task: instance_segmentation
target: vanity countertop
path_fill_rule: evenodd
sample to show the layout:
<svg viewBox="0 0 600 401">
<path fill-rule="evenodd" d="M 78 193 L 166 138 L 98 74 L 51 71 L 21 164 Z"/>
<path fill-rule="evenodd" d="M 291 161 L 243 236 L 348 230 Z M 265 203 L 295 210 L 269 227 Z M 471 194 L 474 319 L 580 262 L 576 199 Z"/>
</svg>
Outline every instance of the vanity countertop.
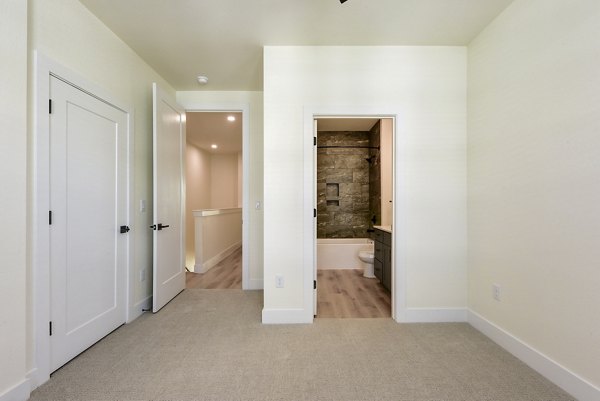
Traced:
<svg viewBox="0 0 600 401">
<path fill-rule="evenodd" d="M 392 233 L 392 227 L 391 225 L 385 226 L 379 226 L 376 225 L 372 226 L 376 229 L 377 229 L 388 232 L 388 233 Z"/>
</svg>

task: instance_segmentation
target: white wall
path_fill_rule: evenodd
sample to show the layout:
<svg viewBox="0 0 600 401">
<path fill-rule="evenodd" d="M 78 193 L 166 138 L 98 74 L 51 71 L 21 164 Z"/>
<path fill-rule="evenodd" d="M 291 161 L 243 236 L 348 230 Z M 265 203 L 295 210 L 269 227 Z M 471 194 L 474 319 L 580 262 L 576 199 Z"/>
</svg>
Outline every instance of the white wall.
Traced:
<svg viewBox="0 0 600 401">
<path fill-rule="evenodd" d="M 48 57 L 70 69 L 102 88 L 122 103 L 131 105 L 134 110 L 134 142 L 135 152 L 133 164 L 134 174 L 133 202 L 135 209 L 130 234 L 134 236 L 133 277 L 140 277 L 139 270 L 147 269 L 146 280 L 142 282 L 135 280 L 134 302 L 138 304 L 137 308 L 141 312 L 142 302 L 152 294 L 152 232 L 148 228 L 152 218 L 152 95 L 151 86 L 152 82 L 156 82 L 174 97 L 175 91 L 135 53 L 93 15 L 78 0 L 31 0 L 29 18 L 30 53 L 36 49 Z M 34 99 L 32 95 L 33 78 L 30 74 L 29 110 L 33 109 Z M 146 212 L 140 212 L 138 206 L 143 198 L 147 203 Z M 31 359 L 33 344 L 29 341 L 30 368 L 34 367 Z M 32 290 L 32 282 L 28 281 L 28 292 Z M 31 316 L 31 304 L 27 312 Z M 30 122 L 33 116 L 30 112 L 29 116 Z M 30 131 L 30 138 L 34 134 Z M 31 336 L 31 329 L 27 334 Z"/>
<path fill-rule="evenodd" d="M 125 103 L 133 105 L 135 112 L 135 158 L 134 163 L 135 173 L 134 204 L 138 206 L 141 199 L 147 200 L 147 212 L 141 213 L 137 207 L 132 228 L 135 239 L 135 269 L 149 268 L 146 282 L 140 283 L 136 289 L 136 300 L 141 300 L 151 294 L 151 270 L 152 232 L 146 227 L 152 223 L 152 111 L 151 83 L 155 81 L 174 96 L 176 91 L 165 81 L 111 31 L 76 0 L 56 0 L 51 2 L 40 0 L 32 0 L 31 5 L 31 47 L 40 51 L 49 57 L 82 75 Z"/>
<path fill-rule="evenodd" d="M 27 270 L 26 242 L 27 212 L 27 74 L 27 2 L 20 0 L 3 0 L 0 4 L 0 71 L 0 182 L 0 219 L 5 227 L 0 232 L 0 255 L 2 255 L 0 271 L 0 400 L 7 392 L 24 394 L 28 389 L 25 381 L 27 354 L 27 294 L 26 290 Z"/>
<path fill-rule="evenodd" d="M 207 209 L 211 207 L 210 199 L 211 173 L 210 153 L 187 142 L 186 149 L 186 267 L 192 271 L 195 263 L 195 235 L 193 210 Z"/>
<path fill-rule="evenodd" d="M 600 303 L 600 118 L 600 2 L 596 0 L 517 0 L 469 45 L 468 136 L 469 305 L 470 309 L 591 383 L 600 386 L 600 321 L 598 310 Z M 492 300 L 492 283 L 501 285 L 501 302 Z"/>
<path fill-rule="evenodd" d="M 248 254 L 249 279 L 251 288 L 262 288 L 263 282 L 263 213 L 262 208 L 263 192 L 263 92 L 225 91 L 221 92 L 209 91 L 182 91 L 177 93 L 177 102 L 189 110 L 213 109 L 216 107 L 221 110 L 234 110 L 241 105 L 247 105 L 249 110 L 249 144 L 249 177 L 248 181 L 250 210 L 249 211 L 249 221 L 243 223 L 249 225 L 249 249 L 244 249 L 244 253 Z M 260 210 L 254 207 L 257 201 L 261 203 Z"/>
<path fill-rule="evenodd" d="M 395 107 L 399 116 L 397 134 L 403 137 L 402 171 L 398 171 L 402 185 L 397 190 L 406 195 L 405 210 L 394 210 L 395 216 L 404 216 L 400 221 L 406 234 L 401 245 L 407 252 L 398 256 L 406 268 L 407 304 L 409 308 L 466 308 L 466 294 L 466 48 L 458 47 L 268 47 L 264 48 L 264 117 L 265 125 L 264 148 L 265 198 L 265 217 L 264 222 L 265 310 L 284 316 L 291 310 L 305 310 L 303 287 L 308 262 L 303 256 L 303 201 L 304 147 L 304 111 L 306 107 L 335 107 L 380 106 L 384 109 Z M 275 277 L 278 273 L 285 276 L 285 288 L 275 288 Z"/>
</svg>

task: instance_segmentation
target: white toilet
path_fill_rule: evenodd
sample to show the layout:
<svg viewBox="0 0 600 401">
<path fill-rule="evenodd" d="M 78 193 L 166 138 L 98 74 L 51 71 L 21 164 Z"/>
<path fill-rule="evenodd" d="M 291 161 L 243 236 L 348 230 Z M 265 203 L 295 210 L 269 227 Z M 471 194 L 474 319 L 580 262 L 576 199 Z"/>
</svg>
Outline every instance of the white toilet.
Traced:
<svg viewBox="0 0 600 401">
<path fill-rule="evenodd" d="M 363 276 L 367 278 L 376 278 L 374 274 L 374 250 L 361 250 L 358 255 L 363 264 L 364 269 Z"/>
</svg>

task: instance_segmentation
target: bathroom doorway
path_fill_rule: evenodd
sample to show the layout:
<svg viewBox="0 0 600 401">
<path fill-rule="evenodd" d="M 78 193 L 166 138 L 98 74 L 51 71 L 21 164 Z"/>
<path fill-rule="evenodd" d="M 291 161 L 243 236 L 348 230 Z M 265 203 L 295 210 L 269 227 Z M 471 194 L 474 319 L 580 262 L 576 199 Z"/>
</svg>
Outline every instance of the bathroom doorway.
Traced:
<svg viewBox="0 0 600 401">
<path fill-rule="evenodd" d="M 315 118 L 315 147 L 314 151 L 315 171 L 315 198 L 316 220 L 315 224 L 316 260 L 314 276 L 316 280 L 316 318 L 386 318 L 392 315 L 392 263 L 393 179 L 394 119 L 382 117 L 326 117 Z"/>
<path fill-rule="evenodd" d="M 243 189 L 243 111 L 197 111 L 186 113 L 186 245 L 186 288 L 213 289 L 242 289 L 243 275 L 242 223 Z"/>
</svg>

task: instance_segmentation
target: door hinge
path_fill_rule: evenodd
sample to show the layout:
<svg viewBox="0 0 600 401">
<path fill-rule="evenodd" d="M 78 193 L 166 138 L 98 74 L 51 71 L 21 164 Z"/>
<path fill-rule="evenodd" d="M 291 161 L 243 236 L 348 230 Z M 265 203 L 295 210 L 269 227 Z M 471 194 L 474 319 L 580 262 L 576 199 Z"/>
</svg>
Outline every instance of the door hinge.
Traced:
<svg viewBox="0 0 600 401">
<path fill-rule="evenodd" d="M 317 281 L 315 280 L 313 280 L 313 289 L 316 289 L 317 287 Z"/>
<path fill-rule="evenodd" d="M 49 114 L 52 114 L 52 99 L 49 99 Z"/>
<path fill-rule="evenodd" d="M 52 225 L 52 211 L 49 211 L 49 225 Z"/>
<path fill-rule="evenodd" d="M 52 326 L 52 321 L 49 321 L 49 334 L 51 337 L 53 333 Z"/>
<path fill-rule="evenodd" d="M 317 209 L 315 209 L 317 208 L 313 209 L 313 215 L 315 219 L 317 216 Z"/>
<path fill-rule="evenodd" d="M 314 140 L 313 143 L 315 147 L 317 144 L 317 137 L 313 137 Z"/>
</svg>

